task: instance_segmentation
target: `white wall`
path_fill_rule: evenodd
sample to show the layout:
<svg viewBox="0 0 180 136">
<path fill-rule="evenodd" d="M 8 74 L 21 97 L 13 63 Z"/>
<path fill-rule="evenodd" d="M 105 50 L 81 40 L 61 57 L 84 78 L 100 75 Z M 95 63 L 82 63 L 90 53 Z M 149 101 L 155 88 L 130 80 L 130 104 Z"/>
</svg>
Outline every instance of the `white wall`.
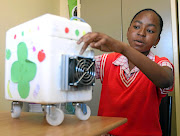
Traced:
<svg viewBox="0 0 180 136">
<path fill-rule="evenodd" d="M 91 25 L 93 31 L 96 32 L 100 32 L 105 33 L 119 40 L 121 40 L 122 31 L 121 28 L 121 0 L 111 0 L 113 1 L 105 0 L 81 0 L 81 18 L 82 18 L 88 23 Z M 90 107 L 92 111 L 92 115 L 97 115 L 99 103 L 100 96 L 101 90 L 101 85 L 100 80 L 96 80 L 96 85 L 94 86 L 93 93 L 93 97 L 91 101 L 87 103 Z M 99 55 L 104 53 L 98 50 L 93 50 L 95 51 L 95 55 Z"/>
<path fill-rule="evenodd" d="M 155 49 L 152 49 L 153 52 L 159 56 L 166 56 L 173 64 L 173 50 L 172 39 L 171 12 L 171 8 L 170 1 L 172 0 L 115 0 L 111 1 L 105 0 L 81 0 L 81 17 L 87 21 L 92 27 L 93 31 L 96 31 L 105 33 L 119 40 L 123 37 L 123 41 L 127 42 L 127 40 L 126 33 L 132 18 L 139 10 L 146 8 L 152 8 L 156 10 L 162 17 L 164 21 L 164 26 L 163 31 L 161 35 L 161 39 L 159 43 Z M 96 80 L 96 85 L 94 88 L 93 95 L 93 99 L 89 104 L 92 110 L 93 115 L 96 115 L 99 103 L 100 92 L 101 90 L 101 86 L 100 82 Z M 175 113 L 176 113 L 174 91 L 169 95 L 173 96 L 172 129 L 172 135 L 175 136 L 176 134 L 176 117 Z M 95 55 L 104 53 L 99 51 L 95 51 Z M 121 29 L 121 25 L 123 26 Z M 123 34 L 122 36 L 122 32 L 123 30 Z"/>
<path fill-rule="evenodd" d="M 10 28 L 15 26 L 19 24 L 34 18 L 46 13 L 50 13 L 54 14 L 59 15 L 60 11 L 60 5 L 59 0 L 28 0 L 30 1 L 24 0 L 0 0 L 0 10 L 1 8 L 0 17 L 0 110 L 9 110 L 10 112 L 10 107 L 11 105 L 9 101 L 5 100 L 4 95 L 4 75 L 5 51 L 5 37 L 6 31 Z"/>
</svg>

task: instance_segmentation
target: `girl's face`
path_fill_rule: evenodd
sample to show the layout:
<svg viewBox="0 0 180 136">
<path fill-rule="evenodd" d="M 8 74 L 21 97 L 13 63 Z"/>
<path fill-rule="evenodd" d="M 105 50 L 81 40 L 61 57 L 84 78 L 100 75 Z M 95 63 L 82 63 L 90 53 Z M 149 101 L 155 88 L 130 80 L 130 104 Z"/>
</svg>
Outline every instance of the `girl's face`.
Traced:
<svg viewBox="0 0 180 136">
<path fill-rule="evenodd" d="M 159 35 L 160 31 L 160 25 L 159 18 L 154 12 L 150 11 L 144 11 L 140 13 L 135 17 L 130 26 L 127 33 L 128 43 L 129 41 L 130 46 L 134 48 L 140 52 L 146 55 L 149 53 L 150 49 L 153 45 L 157 45 L 160 39 Z"/>
</svg>

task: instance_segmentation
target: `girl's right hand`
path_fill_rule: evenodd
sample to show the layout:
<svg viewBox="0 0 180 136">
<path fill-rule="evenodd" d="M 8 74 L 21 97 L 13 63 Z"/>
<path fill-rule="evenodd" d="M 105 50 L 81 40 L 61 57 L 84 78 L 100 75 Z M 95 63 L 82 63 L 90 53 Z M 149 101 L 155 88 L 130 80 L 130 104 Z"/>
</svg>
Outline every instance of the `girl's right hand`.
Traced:
<svg viewBox="0 0 180 136">
<path fill-rule="evenodd" d="M 99 50 L 107 52 L 111 52 L 113 51 L 112 46 L 113 45 L 115 45 L 112 43 L 116 42 L 116 40 L 104 34 L 96 32 L 90 32 L 86 34 L 80 38 L 77 42 L 77 44 L 79 44 L 83 42 L 84 43 L 81 49 L 80 54 L 82 55 L 88 46 L 91 46 L 93 48 L 99 49 Z"/>
</svg>

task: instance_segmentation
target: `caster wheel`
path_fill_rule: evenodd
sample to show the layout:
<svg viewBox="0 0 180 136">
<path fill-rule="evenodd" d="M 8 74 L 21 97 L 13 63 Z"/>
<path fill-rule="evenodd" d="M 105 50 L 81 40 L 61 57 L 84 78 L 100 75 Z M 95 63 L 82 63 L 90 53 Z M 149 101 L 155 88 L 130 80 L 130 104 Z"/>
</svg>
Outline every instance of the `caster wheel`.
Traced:
<svg viewBox="0 0 180 136">
<path fill-rule="evenodd" d="M 12 118 L 19 118 L 21 113 L 21 106 L 17 104 L 18 105 L 13 105 L 13 111 L 11 113 Z"/>
<path fill-rule="evenodd" d="M 47 113 L 46 115 L 46 119 L 49 124 L 53 126 L 57 126 L 61 124 L 62 123 L 64 119 L 64 115 L 63 111 L 57 108 L 51 108 L 50 113 Z"/>
<path fill-rule="evenodd" d="M 76 106 L 75 111 L 75 115 L 76 115 L 78 119 L 82 120 L 86 120 L 90 117 L 91 113 L 91 111 L 89 107 L 89 106 L 88 107 L 86 104 L 87 112 L 85 115 L 79 106 Z"/>
</svg>

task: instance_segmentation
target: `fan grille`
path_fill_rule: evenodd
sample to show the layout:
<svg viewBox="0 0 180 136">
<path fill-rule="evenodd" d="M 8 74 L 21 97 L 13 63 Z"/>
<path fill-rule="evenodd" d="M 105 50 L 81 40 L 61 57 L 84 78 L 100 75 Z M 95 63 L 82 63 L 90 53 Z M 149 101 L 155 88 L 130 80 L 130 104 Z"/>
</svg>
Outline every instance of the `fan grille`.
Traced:
<svg viewBox="0 0 180 136">
<path fill-rule="evenodd" d="M 76 57 L 70 57 L 69 60 L 69 85 L 74 86 L 90 86 L 94 85 L 95 81 L 95 63 L 94 59 L 90 58 Z"/>
</svg>

